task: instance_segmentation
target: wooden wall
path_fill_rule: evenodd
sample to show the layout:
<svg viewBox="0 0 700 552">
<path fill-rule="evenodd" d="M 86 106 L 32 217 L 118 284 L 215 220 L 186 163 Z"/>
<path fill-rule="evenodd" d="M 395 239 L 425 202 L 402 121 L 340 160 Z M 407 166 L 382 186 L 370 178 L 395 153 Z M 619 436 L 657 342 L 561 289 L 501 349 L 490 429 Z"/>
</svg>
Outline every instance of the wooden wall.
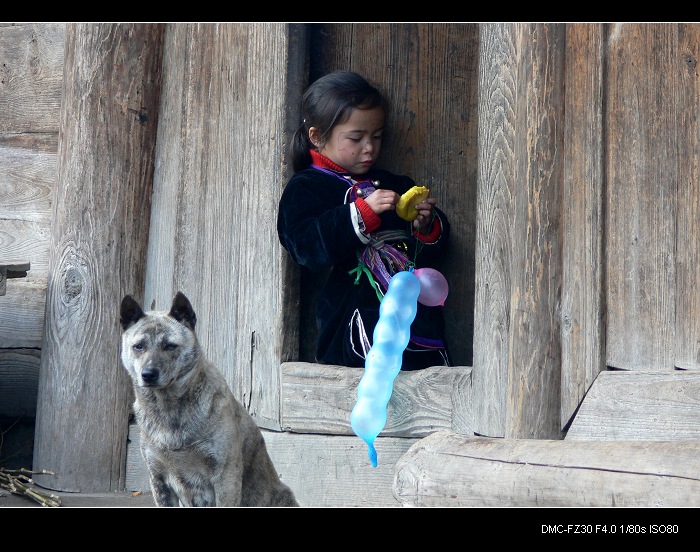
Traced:
<svg viewBox="0 0 700 552">
<path fill-rule="evenodd" d="M 18 24 L 0 23 L 0 157 L 0 257 L 31 260 L 31 269 L 25 278 L 11 279 L 0 303 L 0 439 L 0 465 L 11 467 L 31 465 L 46 291 L 51 221 L 56 168 L 63 71 L 65 24 Z"/>
<path fill-rule="evenodd" d="M 608 367 L 628 370 L 696 368 L 700 355 L 700 332 L 692 312 L 700 298 L 696 265 L 698 246 L 696 223 L 698 207 L 697 88 L 698 25 L 660 24 L 495 24 L 482 27 L 480 58 L 479 184 L 477 217 L 474 388 L 475 414 L 474 431 L 489 436 L 559 438 L 599 371 Z"/>
<path fill-rule="evenodd" d="M 63 77 L 64 24 L 14 25 L 3 23 L 0 27 L 0 102 L 2 114 L 0 118 L 0 257 L 31 260 L 31 268 L 26 278 L 11 280 L 0 306 L 0 415 L 34 417 L 44 314 L 53 194 L 54 194 L 59 118 Z"/>
<path fill-rule="evenodd" d="M 611 25 L 608 30 L 607 53 L 607 76 L 604 85 L 606 99 L 604 137 L 607 150 L 605 199 L 607 208 L 605 244 L 606 255 L 607 361 L 610 366 L 626 369 L 649 368 L 657 370 L 700 367 L 700 322 L 696 314 L 700 303 L 699 271 L 700 237 L 698 230 L 700 187 L 698 179 L 698 114 L 700 110 L 697 61 L 700 54 L 700 27 L 696 24 L 661 24 L 657 25 Z"/>
<path fill-rule="evenodd" d="M 276 229 L 277 204 L 286 179 L 286 147 L 294 129 L 289 116 L 290 106 L 300 104 L 307 37 L 302 26 L 278 24 L 169 24 L 165 47 L 162 102 L 153 197 L 153 216 L 146 271 L 145 301 L 148 308 L 168 309 L 176 291 L 182 290 L 196 307 L 200 340 L 224 372 L 235 393 L 264 428 L 280 429 L 280 363 L 298 354 L 298 282 L 287 274 L 293 268 L 283 255 Z"/>
</svg>

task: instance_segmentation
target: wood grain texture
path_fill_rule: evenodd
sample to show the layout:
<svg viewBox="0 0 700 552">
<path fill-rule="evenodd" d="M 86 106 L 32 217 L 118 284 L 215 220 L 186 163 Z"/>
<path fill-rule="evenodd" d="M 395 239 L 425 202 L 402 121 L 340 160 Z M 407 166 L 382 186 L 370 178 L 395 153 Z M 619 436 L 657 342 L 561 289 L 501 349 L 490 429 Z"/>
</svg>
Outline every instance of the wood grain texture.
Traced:
<svg viewBox="0 0 700 552">
<path fill-rule="evenodd" d="M 431 367 L 423 370 L 398 373 L 393 383 L 393 391 L 387 407 L 387 422 L 380 435 L 398 437 L 422 437 L 442 428 L 469 433 L 468 419 L 469 406 L 466 399 L 469 390 L 471 367 Z M 350 423 L 350 414 L 357 400 L 357 387 L 365 369 L 307 363 L 290 362 L 282 365 L 283 382 L 282 391 L 282 426 L 285 431 L 300 433 L 312 433 L 346 435 L 355 435 Z"/>
<path fill-rule="evenodd" d="M 50 236 L 50 221 L 45 222 L 35 222 L 9 219 L 2 221 L 2 230 L 0 230 L 0 260 L 8 258 L 27 258 L 31 264 L 31 269 L 22 281 L 17 281 L 16 284 L 23 285 L 37 284 L 46 287 L 48 272 Z"/>
<path fill-rule="evenodd" d="M 671 69 L 677 73 L 676 83 L 678 103 L 677 128 L 673 129 L 677 137 L 678 157 L 678 208 L 675 235 L 675 258 L 677 279 L 674 356 L 674 366 L 685 369 L 700 369 L 700 291 L 700 140 L 698 129 L 700 118 L 700 71 L 698 67 L 700 56 L 700 24 L 679 24 L 678 29 L 678 47 Z"/>
<path fill-rule="evenodd" d="M 52 211 L 52 202 L 56 176 L 56 160 L 58 127 L 54 135 L 45 135 L 48 140 L 28 139 L 29 135 L 19 135 L 27 139 L 19 139 L 6 134 L 0 134 L 0 180 L 3 184 L 0 188 L 0 229 L 5 233 L 10 231 L 5 228 L 8 221 L 20 221 L 43 224 L 50 227 Z M 0 240 L 0 257 L 7 257 L 7 240 Z M 58 119 L 54 122 L 58 125 Z"/>
<path fill-rule="evenodd" d="M 0 296 L 4 296 L 6 294 L 7 280 L 10 279 L 26 278 L 27 272 L 30 268 L 30 263 L 27 261 L 12 261 L 6 258 L 0 258 Z"/>
<path fill-rule="evenodd" d="M 403 506 L 433 507 L 448 506 L 473 507 L 697 507 L 700 503 L 700 460 L 697 455 L 699 440 L 666 441 L 588 442 L 529 439 L 497 439 L 466 436 L 441 430 L 417 442 L 396 463 L 394 489 L 395 496 Z"/>
<path fill-rule="evenodd" d="M 517 51 L 513 27 L 506 25 L 484 25 L 480 34 L 479 78 L 479 140 L 476 243 L 475 248 L 475 317 L 473 391 L 472 404 L 478 405 L 474 413 L 474 431 L 480 435 L 503 436 L 506 430 L 506 412 L 509 354 L 511 336 L 510 317 L 513 270 L 512 202 L 515 196 L 515 161 L 517 81 Z"/>
<path fill-rule="evenodd" d="M 700 371 L 675 370 L 671 371 L 635 371 L 606 371 L 600 373 L 582 403 L 566 436 L 567 440 L 609 441 L 632 440 L 665 440 L 698 439 L 700 445 Z"/>
<path fill-rule="evenodd" d="M 561 438 L 560 413 L 561 359 L 562 234 L 562 180 L 564 125 L 564 62 L 565 24 L 524 24 L 517 27 L 520 55 L 518 69 L 519 84 L 518 109 L 516 114 L 515 179 L 517 183 L 513 208 L 513 259 L 515 267 L 511 297 L 511 333 L 506 430 L 505 436 L 515 438 Z"/>
<path fill-rule="evenodd" d="M 42 344 L 46 294 L 46 285 L 41 283 L 27 283 L 18 279 L 10 282 L 0 305 L 0 349 L 29 348 L 40 349 Z"/>
<path fill-rule="evenodd" d="M 57 132 L 60 108 L 63 76 L 63 62 L 65 35 L 65 23 L 20 23 L 22 24 L 0 26 L 0 99 L 3 114 L 0 118 L 0 134 L 7 133 L 53 134 Z"/>
<path fill-rule="evenodd" d="M 143 286 L 150 213 L 164 25 L 143 24 L 71 24 L 67 26 L 61 130 L 51 236 L 51 248 L 37 410 L 34 468 L 51 470 L 56 476 L 36 476 L 39 484 L 55 490 L 88 492 L 119 490 L 123 487 L 128 417 L 131 390 L 125 370 L 120 366 L 118 308 L 124 293 L 139 293 Z"/>
<path fill-rule="evenodd" d="M 602 123 L 603 105 L 604 24 L 570 24 L 566 26 L 565 120 L 564 124 L 563 209 L 562 293 L 561 321 L 562 345 L 561 380 L 561 428 L 567 425 L 599 372 L 605 369 L 604 341 L 605 329 L 603 227 L 604 223 L 603 132 Z"/>
<path fill-rule="evenodd" d="M 368 460 L 366 443 L 357 437 L 326 435 L 295 434 L 262 430 L 268 451 L 282 480 L 292 488 L 299 503 L 304 507 L 397 507 L 401 505 L 393 495 L 394 467 L 397 461 L 417 440 L 386 437 L 379 437 L 375 442 L 378 455 L 378 464 L 375 469 Z M 126 490 L 136 491 L 149 489 L 148 473 L 140 452 L 140 432 L 137 425 L 131 425 L 128 444 Z"/>
<path fill-rule="evenodd" d="M 176 291 L 184 291 L 198 314 L 198 335 L 206 352 L 225 375 L 235 395 L 264 427 L 279 428 L 280 361 L 297 345 L 284 336 L 288 324 L 293 325 L 298 318 L 283 319 L 291 310 L 285 303 L 294 295 L 294 285 L 282 280 L 290 272 L 276 232 L 276 210 L 285 180 L 285 155 L 290 133 L 286 103 L 291 93 L 287 88 L 296 55 L 298 44 L 290 44 L 291 26 L 284 24 L 174 24 L 167 27 L 163 67 L 164 79 L 153 198 L 153 224 L 149 243 L 145 298 L 147 309 L 167 309 Z"/>
<path fill-rule="evenodd" d="M 687 65 L 679 48 L 677 24 L 611 24 L 607 42 L 607 67 L 605 83 L 606 109 L 604 128 L 607 151 L 606 167 L 607 211 L 606 224 L 607 300 L 606 364 L 616 369 L 674 369 L 675 328 L 679 313 L 676 307 L 678 288 L 677 242 L 679 213 L 690 205 L 679 205 L 679 167 L 689 160 L 679 159 L 680 145 L 681 116 L 686 111 L 679 102 L 679 81 L 687 78 Z"/>
<path fill-rule="evenodd" d="M 0 307 L 0 368 L 2 372 L 0 408 L 7 416 L 34 415 L 36 411 L 39 354 L 43 333 L 53 195 L 55 190 L 60 107 L 62 92 L 65 24 L 44 23 L 38 24 L 23 23 L 0 26 L 0 150 L 0 259 L 21 258 L 31 261 L 31 269 L 25 276 L 0 285 L 3 290 Z"/>
<path fill-rule="evenodd" d="M 475 338 L 474 394 L 475 431 L 482 435 L 530 438 L 557 438 L 560 434 L 561 339 L 560 312 L 562 277 L 562 195 L 564 80 L 564 47 L 565 26 L 560 24 L 494 24 L 482 29 L 481 72 L 480 151 L 478 213 L 476 320 L 480 323 Z"/>
</svg>

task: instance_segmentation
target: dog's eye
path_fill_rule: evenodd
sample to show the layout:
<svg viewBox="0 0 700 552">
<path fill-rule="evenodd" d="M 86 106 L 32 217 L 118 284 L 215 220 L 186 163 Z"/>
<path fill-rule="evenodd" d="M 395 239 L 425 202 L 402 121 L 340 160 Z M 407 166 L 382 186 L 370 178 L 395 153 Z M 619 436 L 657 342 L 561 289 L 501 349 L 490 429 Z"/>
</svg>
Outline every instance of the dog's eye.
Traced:
<svg viewBox="0 0 700 552">
<path fill-rule="evenodd" d="M 177 344 L 173 343 L 164 343 L 163 346 L 163 350 L 167 351 L 171 351 L 177 348 L 178 346 Z"/>
<path fill-rule="evenodd" d="M 142 342 L 138 342 L 133 345 L 133 349 L 137 351 L 142 351 L 144 348 L 144 346 Z"/>
</svg>

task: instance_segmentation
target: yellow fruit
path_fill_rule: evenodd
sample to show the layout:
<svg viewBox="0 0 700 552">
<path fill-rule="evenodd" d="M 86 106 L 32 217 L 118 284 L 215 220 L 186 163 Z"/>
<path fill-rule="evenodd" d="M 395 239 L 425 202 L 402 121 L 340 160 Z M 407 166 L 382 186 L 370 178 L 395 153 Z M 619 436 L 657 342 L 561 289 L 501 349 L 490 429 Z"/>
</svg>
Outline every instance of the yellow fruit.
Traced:
<svg viewBox="0 0 700 552">
<path fill-rule="evenodd" d="M 401 196 L 396 206 L 396 211 L 399 217 L 409 222 L 414 220 L 417 217 L 418 213 L 414 206 L 425 200 L 429 194 L 429 189 L 424 186 L 414 186 Z"/>
</svg>

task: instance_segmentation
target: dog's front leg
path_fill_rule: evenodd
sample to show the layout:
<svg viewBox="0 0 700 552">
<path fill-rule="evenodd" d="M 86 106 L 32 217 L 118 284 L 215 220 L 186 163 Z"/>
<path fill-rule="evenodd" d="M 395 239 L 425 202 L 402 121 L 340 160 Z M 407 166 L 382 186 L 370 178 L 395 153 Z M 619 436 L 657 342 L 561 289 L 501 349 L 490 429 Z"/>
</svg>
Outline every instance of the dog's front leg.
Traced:
<svg viewBox="0 0 700 552">
<path fill-rule="evenodd" d="M 151 475 L 150 480 L 151 488 L 156 506 L 161 507 L 175 507 L 181 505 L 175 492 L 170 485 L 167 484 L 163 476 Z"/>
<path fill-rule="evenodd" d="M 188 481 L 187 490 L 186 506 L 199 507 L 212 507 L 217 506 L 216 501 L 216 495 L 214 487 L 215 486 L 208 481 L 193 481 Z"/>
</svg>

